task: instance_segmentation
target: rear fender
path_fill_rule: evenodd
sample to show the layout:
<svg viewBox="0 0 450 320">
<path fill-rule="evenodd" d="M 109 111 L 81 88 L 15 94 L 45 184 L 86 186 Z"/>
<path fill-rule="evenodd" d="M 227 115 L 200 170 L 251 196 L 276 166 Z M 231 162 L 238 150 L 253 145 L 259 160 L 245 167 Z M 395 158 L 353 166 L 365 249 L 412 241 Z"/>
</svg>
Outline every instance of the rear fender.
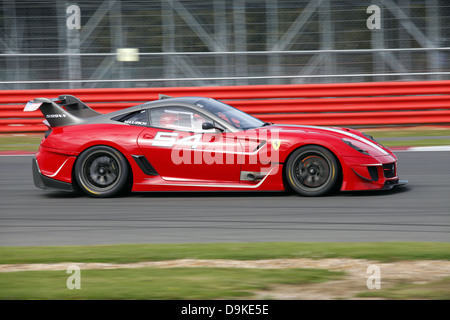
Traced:
<svg viewBox="0 0 450 320">
<path fill-rule="evenodd" d="M 72 169 L 76 159 L 74 155 L 67 154 L 58 149 L 54 149 L 43 147 L 41 146 L 39 151 L 36 155 L 36 159 L 38 163 L 41 174 L 49 178 L 69 183 L 73 182 L 72 181 Z"/>
</svg>

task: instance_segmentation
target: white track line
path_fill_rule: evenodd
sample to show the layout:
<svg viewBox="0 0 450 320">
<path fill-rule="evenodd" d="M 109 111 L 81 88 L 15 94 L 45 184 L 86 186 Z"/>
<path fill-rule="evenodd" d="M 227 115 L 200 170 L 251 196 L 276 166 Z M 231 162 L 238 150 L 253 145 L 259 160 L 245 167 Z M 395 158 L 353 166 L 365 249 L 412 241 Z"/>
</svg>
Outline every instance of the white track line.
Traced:
<svg viewBox="0 0 450 320">
<path fill-rule="evenodd" d="M 446 146 L 436 146 L 418 147 L 411 147 L 407 149 L 401 150 L 391 150 L 395 153 L 400 152 L 423 152 L 446 151 L 450 151 L 450 146 L 448 145 Z"/>
</svg>

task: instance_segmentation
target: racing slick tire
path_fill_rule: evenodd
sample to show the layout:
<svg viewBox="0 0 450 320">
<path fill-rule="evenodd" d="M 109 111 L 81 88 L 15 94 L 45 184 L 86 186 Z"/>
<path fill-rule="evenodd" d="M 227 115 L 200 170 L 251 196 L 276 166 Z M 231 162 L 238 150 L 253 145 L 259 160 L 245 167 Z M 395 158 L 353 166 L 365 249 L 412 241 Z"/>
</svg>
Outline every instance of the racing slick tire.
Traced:
<svg viewBox="0 0 450 320">
<path fill-rule="evenodd" d="M 129 170 L 127 161 L 123 155 L 117 150 L 111 147 L 105 146 L 94 146 L 82 152 L 76 161 L 74 174 L 79 187 L 87 194 L 94 197 L 110 197 L 118 194 L 126 187 Z"/>
<path fill-rule="evenodd" d="M 300 195 L 313 197 L 327 194 L 335 190 L 340 179 L 340 167 L 338 161 L 332 153 L 327 149 L 320 146 L 311 145 L 301 147 L 293 152 L 290 156 L 285 167 L 287 180 L 291 188 Z"/>
</svg>

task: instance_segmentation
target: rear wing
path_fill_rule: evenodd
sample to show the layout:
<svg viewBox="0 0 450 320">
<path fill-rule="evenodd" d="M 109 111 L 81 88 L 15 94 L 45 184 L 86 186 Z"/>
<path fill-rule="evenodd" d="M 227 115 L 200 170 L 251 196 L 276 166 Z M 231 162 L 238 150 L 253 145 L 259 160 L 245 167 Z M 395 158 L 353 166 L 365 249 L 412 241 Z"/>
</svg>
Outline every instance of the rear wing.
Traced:
<svg viewBox="0 0 450 320">
<path fill-rule="evenodd" d="M 75 97 L 70 95 L 62 95 L 57 98 L 50 99 L 46 98 L 37 98 L 27 103 L 23 111 L 28 112 L 35 111 L 39 109 L 45 117 L 47 123 L 52 127 L 79 124 L 77 123 L 83 122 L 83 119 L 102 115 L 92 109 Z"/>
</svg>

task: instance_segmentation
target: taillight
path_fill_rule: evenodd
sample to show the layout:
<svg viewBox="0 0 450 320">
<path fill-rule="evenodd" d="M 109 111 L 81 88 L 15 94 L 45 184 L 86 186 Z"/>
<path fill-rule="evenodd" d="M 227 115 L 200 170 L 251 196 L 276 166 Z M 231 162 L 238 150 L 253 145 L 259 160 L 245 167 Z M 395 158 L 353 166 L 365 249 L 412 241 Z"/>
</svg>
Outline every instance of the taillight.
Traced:
<svg viewBox="0 0 450 320">
<path fill-rule="evenodd" d="M 48 121 L 46 120 L 45 120 L 42 122 L 46 125 L 47 129 L 45 132 L 44 137 L 44 139 L 48 137 L 51 133 L 53 129 L 50 125 Z"/>
<path fill-rule="evenodd" d="M 45 131 L 44 138 L 46 138 L 51 134 L 52 130 L 52 128 L 48 129 L 50 130 Z"/>
</svg>

